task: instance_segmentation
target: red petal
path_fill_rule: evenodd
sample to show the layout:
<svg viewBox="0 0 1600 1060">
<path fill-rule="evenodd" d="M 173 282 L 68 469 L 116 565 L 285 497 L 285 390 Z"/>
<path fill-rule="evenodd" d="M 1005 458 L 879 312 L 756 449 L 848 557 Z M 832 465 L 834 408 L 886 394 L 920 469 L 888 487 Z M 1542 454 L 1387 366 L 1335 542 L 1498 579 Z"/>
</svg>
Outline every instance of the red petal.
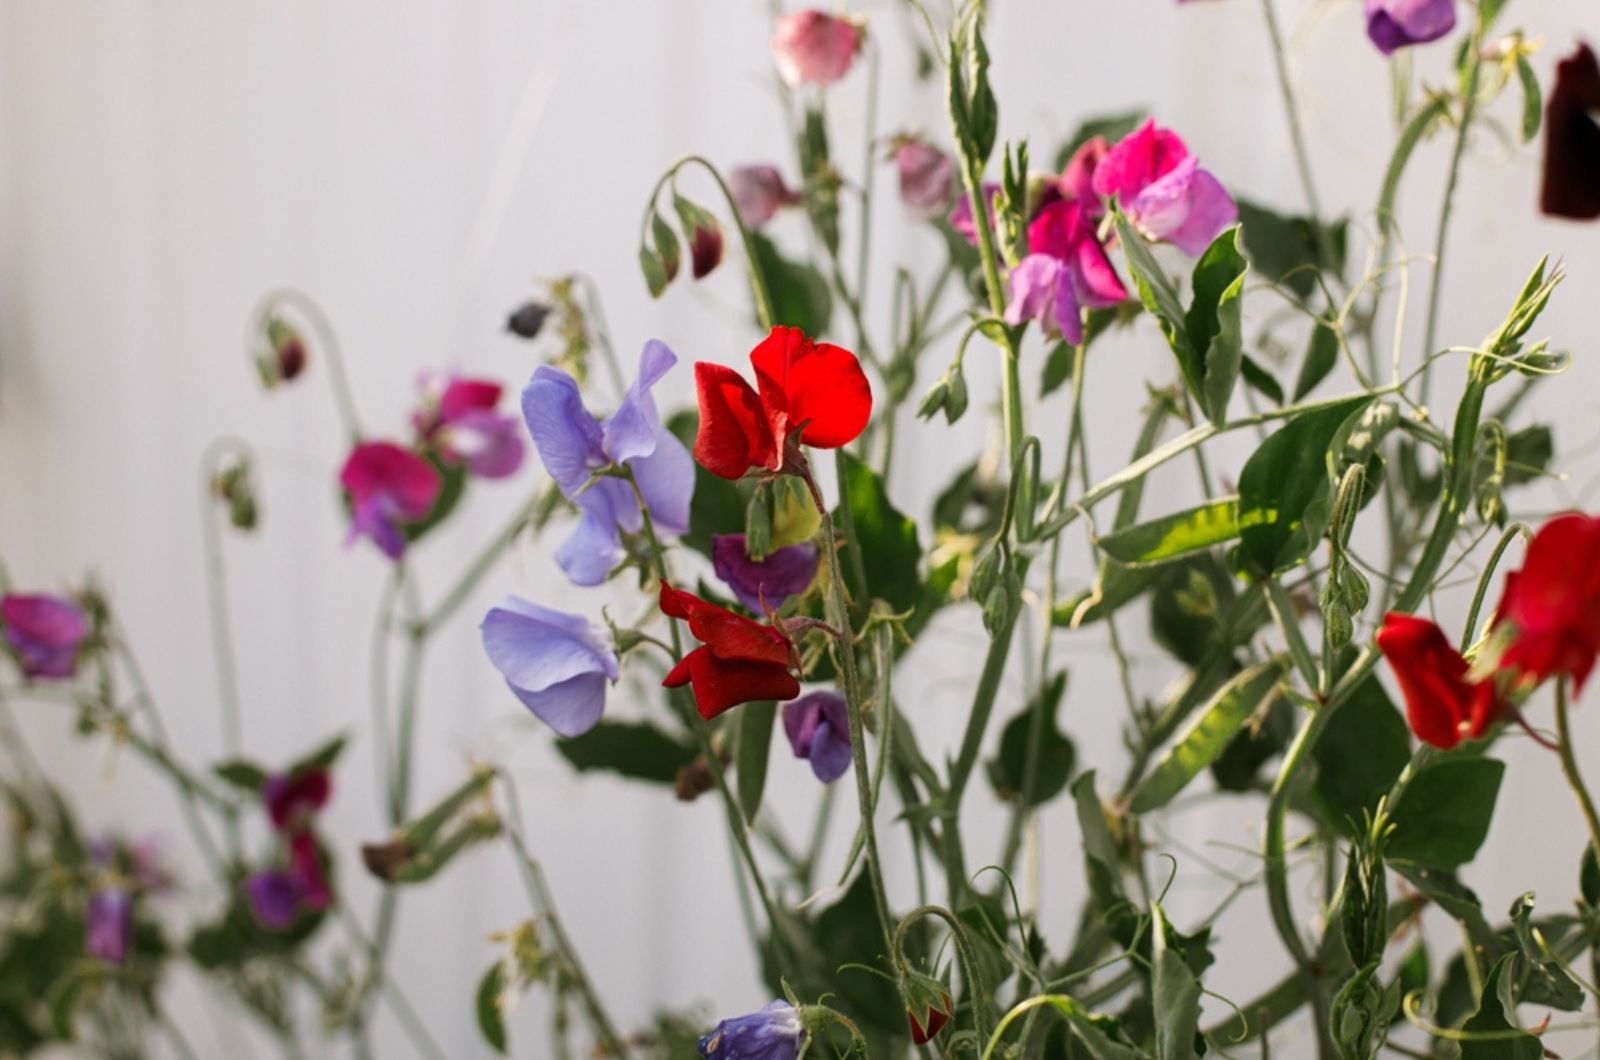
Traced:
<svg viewBox="0 0 1600 1060">
<path fill-rule="evenodd" d="M 1589 112 L 1600 108 L 1600 62 L 1588 47 L 1581 44 L 1574 54 L 1558 64 L 1556 78 L 1546 106 L 1546 133 L 1543 181 L 1541 191 L 1541 210 L 1548 215 L 1584 220 L 1600 217 L 1600 125 Z"/>
<path fill-rule="evenodd" d="M 695 373 L 700 419 L 693 455 L 702 466 L 720 477 L 737 480 L 752 466 L 776 470 L 781 464 L 781 447 L 775 441 L 758 395 L 738 373 L 725 366 L 704 362 L 696 362 Z"/>
<path fill-rule="evenodd" d="M 795 327 L 774 327 L 768 337 L 751 354 L 765 408 L 781 450 L 789 432 L 803 427 L 803 444 L 818 448 L 835 448 L 850 443 L 862 432 L 870 416 L 872 405 L 871 389 L 855 355 L 842 347 L 813 342 Z"/>
<path fill-rule="evenodd" d="M 668 687 L 680 687 L 684 682 L 685 675 L 692 686 L 698 711 L 703 718 L 710 720 L 734 706 L 747 702 L 765 700 L 790 700 L 800 695 L 799 683 L 785 665 L 717 657 L 709 647 L 700 647 L 685 656 L 663 682 Z"/>
<path fill-rule="evenodd" d="M 791 644 L 787 637 L 777 630 L 734 613 L 663 582 L 660 587 L 659 606 L 664 615 L 686 620 L 694 636 L 709 647 L 719 658 L 726 660 L 755 662 L 787 668 L 791 660 Z"/>
<path fill-rule="evenodd" d="M 1461 742 L 1464 725 L 1469 736 L 1478 737 L 1494 719 L 1495 692 L 1492 679 L 1476 683 L 1466 680 L 1469 665 L 1435 623 L 1412 615 L 1390 613 L 1377 637 L 1378 646 L 1390 663 L 1405 697 L 1409 726 L 1422 741 L 1446 750 Z"/>
</svg>

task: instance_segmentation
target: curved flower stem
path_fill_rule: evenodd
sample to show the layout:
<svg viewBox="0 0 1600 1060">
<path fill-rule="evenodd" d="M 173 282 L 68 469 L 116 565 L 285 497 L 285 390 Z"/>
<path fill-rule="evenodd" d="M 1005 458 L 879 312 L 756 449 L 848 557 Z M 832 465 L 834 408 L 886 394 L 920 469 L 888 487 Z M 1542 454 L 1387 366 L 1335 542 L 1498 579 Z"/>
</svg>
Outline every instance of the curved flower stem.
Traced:
<svg viewBox="0 0 1600 1060">
<path fill-rule="evenodd" d="M 391 825 L 398 826 L 405 818 L 408 811 L 416 716 L 419 700 L 421 669 L 430 632 L 421 622 L 421 613 L 414 581 L 405 578 L 399 587 L 406 614 L 406 651 L 402 664 L 397 723 L 392 763 L 394 773 L 390 807 Z"/>
<path fill-rule="evenodd" d="M 984 1041 L 988 1036 L 988 992 L 975 951 L 966 933 L 967 929 L 963 922 L 948 909 L 937 905 L 924 905 L 909 912 L 897 926 L 892 939 L 892 955 L 898 969 L 903 972 L 907 969 L 903 951 L 906 935 L 911 925 L 924 917 L 933 916 L 945 921 L 951 932 L 971 996 L 974 1028 L 978 1041 Z"/>
<path fill-rule="evenodd" d="M 330 387 L 343 425 L 352 443 L 359 442 L 364 434 L 342 350 L 330 318 L 310 296 L 294 288 L 285 287 L 270 291 L 259 300 L 255 319 L 263 322 L 275 306 L 281 303 L 290 305 L 310 324 L 328 361 Z"/>
<path fill-rule="evenodd" d="M 1600 818 L 1593 799 L 1579 771 L 1574 752 L 1569 716 L 1568 678 L 1562 675 L 1556 683 L 1555 719 L 1557 730 L 1559 754 L 1563 773 L 1578 802 L 1584 816 L 1593 849 L 1600 857 Z"/>
<path fill-rule="evenodd" d="M 208 608 L 216 669 L 224 755 L 231 760 L 241 753 L 242 714 L 234 639 L 230 614 L 224 541 L 218 499 L 214 494 L 213 482 L 223 459 L 232 454 L 248 455 L 249 446 L 237 437 L 221 437 L 207 445 L 201 459 L 199 503 L 205 574 L 208 593 Z M 225 836 L 230 857 L 239 858 L 241 841 L 237 814 L 230 810 L 224 817 Z"/>
<path fill-rule="evenodd" d="M 685 155 L 673 163 L 658 180 L 648 199 L 641 225 L 641 246 L 647 238 L 651 222 L 661 190 L 674 178 L 679 170 L 690 164 L 698 165 L 710 175 L 719 188 L 745 251 L 758 321 L 763 328 L 770 329 L 775 323 L 769 285 L 756 253 L 752 235 L 741 215 L 731 191 L 716 166 L 702 155 Z"/>
</svg>

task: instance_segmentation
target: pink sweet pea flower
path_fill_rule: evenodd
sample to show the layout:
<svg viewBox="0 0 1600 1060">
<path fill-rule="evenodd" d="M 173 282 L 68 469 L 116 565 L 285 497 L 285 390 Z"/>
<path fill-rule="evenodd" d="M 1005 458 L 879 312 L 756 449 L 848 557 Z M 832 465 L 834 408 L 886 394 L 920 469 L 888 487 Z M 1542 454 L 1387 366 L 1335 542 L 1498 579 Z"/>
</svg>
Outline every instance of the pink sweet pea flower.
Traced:
<svg viewBox="0 0 1600 1060">
<path fill-rule="evenodd" d="M 794 205 L 801 201 L 800 194 L 787 186 L 779 170 L 772 165 L 746 165 L 733 168 L 728 177 L 729 189 L 742 220 L 750 229 L 759 229 L 772 219 L 782 208 Z"/>
<path fill-rule="evenodd" d="M 1046 332 L 1076 344 L 1083 341 L 1081 310 L 1118 304 L 1128 296 L 1098 238 L 1090 208 L 1094 200 L 1061 199 L 1045 207 L 1029 226 L 1030 253 L 1011 271 L 1011 298 L 1004 313 L 1007 323 L 1018 324 L 1029 319 L 1038 319 Z"/>
<path fill-rule="evenodd" d="M 1216 237 L 1237 219 L 1237 207 L 1225 189 L 1212 173 L 1202 168 L 1175 132 L 1156 126 L 1153 118 L 1109 150 L 1094 169 L 1093 189 L 1106 199 L 1117 198 L 1124 214 L 1148 239 L 1169 241 L 1191 257 L 1200 257 Z"/>
<path fill-rule="evenodd" d="M 47 594 L 13 593 L 0 598 L 0 621 L 6 642 L 13 652 L 25 676 L 29 678 L 69 678 L 74 674 L 80 647 L 90 634 L 89 619 L 82 607 L 69 598 Z"/>
<path fill-rule="evenodd" d="M 943 213 L 950 202 L 954 187 L 954 161 L 946 153 L 914 137 L 901 137 L 894 144 L 892 157 L 897 169 L 900 197 L 909 213 L 918 220 L 929 220 Z M 970 204 L 967 215 L 970 223 Z"/>
<path fill-rule="evenodd" d="M 791 88 L 806 84 L 829 85 L 843 78 L 849 71 L 864 39 L 861 26 L 852 20 L 831 15 L 816 9 L 808 9 L 780 16 L 770 46 L 780 75 Z"/>
<path fill-rule="evenodd" d="M 520 469 L 525 453 L 520 424 L 515 415 L 496 411 L 504 388 L 497 381 L 426 372 L 421 379 L 422 405 L 413 415 L 413 423 L 424 445 L 434 444 L 443 458 L 452 463 L 464 463 L 475 476 L 492 479 L 510 476 Z"/>
<path fill-rule="evenodd" d="M 386 555 L 396 560 L 403 556 L 406 545 L 405 527 L 424 520 L 431 511 L 442 489 L 442 477 L 433 466 L 410 450 L 389 441 L 359 443 L 347 459 L 339 479 L 351 506 L 352 518 L 347 544 L 365 535 Z"/>
<path fill-rule="evenodd" d="M 1084 143 L 1075 151 L 1057 182 L 1057 189 L 1062 197 L 1079 201 L 1088 216 L 1098 219 L 1104 212 L 1104 208 L 1094 190 L 1093 177 L 1100 163 L 1111 149 L 1109 143 L 1104 137 L 1095 136 Z"/>
</svg>

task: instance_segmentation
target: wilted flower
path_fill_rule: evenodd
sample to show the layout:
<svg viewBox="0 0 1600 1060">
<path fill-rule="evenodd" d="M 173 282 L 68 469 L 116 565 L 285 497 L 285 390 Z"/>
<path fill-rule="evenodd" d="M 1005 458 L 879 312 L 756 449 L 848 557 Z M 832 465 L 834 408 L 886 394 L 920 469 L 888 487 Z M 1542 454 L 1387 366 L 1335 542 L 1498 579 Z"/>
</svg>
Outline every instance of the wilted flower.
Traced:
<svg viewBox="0 0 1600 1060">
<path fill-rule="evenodd" d="M 1116 198 L 1128 219 L 1150 239 L 1171 242 L 1191 257 L 1200 257 L 1214 239 L 1237 218 L 1237 207 L 1218 179 L 1201 167 L 1176 132 L 1158 127 L 1152 118 L 1105 153 L 1093 170 L 1094 191 L 1107 199 Z"/>
<path fill-rule="evenodd" d="M 756 1012 L 722 1021 L 699 1041 L 700 1054 L 707 1060 L 796 1060 L 805 1031 L 798 1010 L 785 1001 L 775 1000 Z"/>
<path fill-rule="evenodd" d="M 422 404 L 413 414 L 413 423 L 423 444 L 436 446 L 442 457 L 449 463 L 465 463 L 474 475 L 492 479 L 508 477 L 521 466 L 525 449 L 517 419 L 514 415 L 496 411 L 503 389 L 499 382 L 442 373 L 425 373 L 421 380 Z"/>
<path fill-rule="evenodd" d="M 832 782 L 849 770 L 852 759 L 852 747 L 849 726 L 847 704 L 844 697 L 834 692 L 818 691 L 785 703 L 782 712 L 785 732 L 795 756 L 808 760 L 817 779 L 825 783 Z"/>
<path fill-rule="evenodd" d="M 1600 219 L 1600 120 L 1600 63 L 1589 46 L 1581 44 L 1573 54 L 1557 64 L 1555 82 L 1546 103 L 1544 168 L 1541 190 L 1541 210 L 1548 215 L 1583 220 Z"/>
<path fill-rule="evenodd" d="M 366 536 L 386 555 L 396 560 L 403 556 L 406 546 L 406 527 L 426 519 L 438 498 L 443 482 L 438 471 L 424 459 L 413 452 L 392 442 L 381 441 L 358 444 L 347 459 L 339 479 L 351 506 L 352 519 L 347 542 Z"/>
<path fill-rule="evenodd" d="M 1456 24 L 1455 0 L 1365 0 L 1368 37 L 1383 54 L 1388 55 L 1401 48 L 1436 40 L 1450 32 Z"/>
<path fill-rule="evenodd" d="M 37 593 L 12 593 L 0 598 L 0 621 L 4 627 L 4 636 L 25 675 L 30 678 L 69 678 L 74 674 L 80 648 L 90 635 L 90 622 L 84 609 L 72 599 L 62 596 Z"/>
<path fill-rule="evenodd" d="M 800 194 L 787 186 L 779 170 L 774 165 L 739 165 L 732 169 L 728 177 L 729 190 L 741 218 L 749 228 L 758 229 L 772 219 L 780 209 L 801 202 Z"/>
<path fill-rule="evenodd" d="M 712 561 L 717 576 L 733 590 L 735 597 L 748 609 L 760 615 L 767 608 L 778 611 L 790 597 L 806 592 L 815 579 L 819 564 L 818 549 L 813 543 L 805 542 L 774 549 L 762 560 L 754 560 L 747 554 L 745 534 L 712 535 Z"/>
<path fill-rule="evenodd" d="M 490 659 L 520 701 L 561 736 L 570 738 L 588 731 L 599 721 L 604 707 L 606 682 L 619 679 L 619 664 L 609 637 L 581 617 L 545 608 L 515 596 L 508 596 L 499 607 L 490 610 L 481 624 L 482 641 Z"/>
<path fill-rule="evenodd" d="M 789 700 L 799 695 L 799 684 L 790 669 L 795 665 L 793 643 L 783 631 L 736 614 L 662 582 L 658 602 L 663 615 L 686 620 L 692 633 L 703 644 L 683 657 L 664 678 L 663 687 L 674 688 L 691 685 L 699 713 L 708 721 L 736 705 L 757 700 Z"/>
<path fill-rule="evenodd" d="M 576 528 L 556 552 L 557 563 L 576 585 L 599 585 L 625 556 L 619 533 L 638 533 L 644 524 L 631 484 L 619 477 L 595 474 L 617 465 L 625 468 L 632 476 L 658 530 L 678 535 L 687 531 L 694 484 L 694 465 L 683 445 L 660 422 L 651 389 L 677 361 L 667 345 L 652 339 L 642 351 L 638 376 L 615 413 L 602 423 L 585 409 L 577 383 L 570 375 L 548 365 L 538 368 L 523 393 L 523 415 L 542 461 L 561 490 L 583 513 Z"/>
<path fill-rule="evenodd" d="M 806 84 L 829 85 L 843 78 L 849 71 L 864 40 L 861 26 L 852 20 L 831 15 L 816 9 L 809 9 L 783 15 L 777 21 L 771 47 L 780 76 L 791 86 Z"/>
<path fill-rule="evenodd" d="M 929 220 L 947 211 L 955 186 L 955 168 L 953 159 L 946 153 L 915 137 L 899 137 L 894 143 L 892 157 L 897 170 L 900 198 L 910 214 L 918 220 Z M 970 204 L 968 205 L 968 221 L 970 226 Z"/>
<path fill-rule="evenodd" d="M 1412 731 L 1424 742 L 1442 749 L 1453 748 L 1463 739 L 1480 739 L 1497 719 L 1499 711 L 1496 683 L 1492 675 L 1477 681 L 1470 677 L 1470 665 L 1435 623 L 1411 614 L 1389 613 L 1376 641 L 1395 673 L 1405 699 L 1407 718 Z"/>
<path fill-rule="evenodd" d="M 119 965 L 123 963 L 131 946 L 133 927 L 133 914 L 132 899 L 127 890 L 119 886 L 107 886 L 94 891 L 89 898 L 85 912 L 85 949 L 90 955 L 110 963 Z"/>
</svg>

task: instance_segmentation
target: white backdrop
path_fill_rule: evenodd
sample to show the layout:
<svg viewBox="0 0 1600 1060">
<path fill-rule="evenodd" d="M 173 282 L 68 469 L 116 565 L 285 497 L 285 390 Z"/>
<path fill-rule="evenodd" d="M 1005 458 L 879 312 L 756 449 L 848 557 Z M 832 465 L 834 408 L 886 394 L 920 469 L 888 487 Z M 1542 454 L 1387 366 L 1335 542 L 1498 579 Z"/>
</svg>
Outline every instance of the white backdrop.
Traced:
<svg viewBox="0 0 1600 1060">
<path fill-rule="evenodd" d="M 265 532 L 229 546 L 251 755 L 283 762 L 331 728 L 357 732 L 327 824 L 345 848 L 383 833 L 367 744 L 367 643 L 385 565 L 367 548 L 347 552 L 331 482 L 342 444 L 318 364 L 305 384 L 264 397 L 240 346 L 247 314 L 263 290 L 288 283 L 312 293 L 337 322 L 367 423 L 400 431 L 420 368 L 455 365 L 521 382 L 534 363 L 500 323 L 535 278 L 579 269 L 597 278 L 625 361 L 652 335 L 691 358 L 739 359 L 751 343 L 736 252 L 713 283 L 649 302 L 633 255 L 642 198 L 667 162 L 691 149 L 722 163 L 773 160 L 794 175 L 770 83 L 765 4 L 719 0 L 418 3 L 3 2 L 0 10 L 0 552 L 17 582 L 60 586 L 92 569 L 107 582 L 182 746 L 197 754 L 219 748 L 195 502 L 198 453 L 217 434 L 240 433 L 260 448 Z M 598 984 L 628 1026 L 665 1004 L 730 1015 L 765 1001 L 740 924 L 720 810 L 710 798 L 689 806 L 606 778 L 577 782 L 482 659 L 474 619 L 503 591 L 599 611 L 563 585 L 544 550 L 517 552 L 435 646 L 424 677 L 417 793 L 425 799 L 456 780 L 470 754 L 507 758 L 521 776 L 532 841 Z M 1005 135 L 1032 135 L 1040 157 L 1083 116 L 1145 104 L 1239 193 L 1293 210 L 1300 200 L 1258 5 L 1245 0 L 1178 8 L 1169 0 L 1000 0 L 991 37 Z M 1569 377 L 1542 390 L 1537 412 L 1557 422 L 1560 464 L 1579 473 L 1548 492 L 1550 505 L 1582 499 L 1597 405 L 1588 348 L 1600 328 L 1600 228 L 1545 222 L 1534 215 L 1538 151 L 1478 141 L 1460 193 L 1442 339 L 1471 344 L 1494 325 L 1539 254 L 1564 255 L 1571 277 L 1540 327 L 1580 355 Z M 1385 67 L 1361 35 L 1357 2 L 1285 3 L 1324 200 L 1330 210 L 1370 210 L 1390 145 Z M 475 854 L 405 902 L 394 970 L 453 1056 L 480 1056 L 469 994 L 493 952 L 484 937 L 528 913 L 511 863 L 499 850 Z M 1553 759 L 1517 740 L 1489 848 L 1468 875 L 1494 912 L 1531 884 L 1553 909 L 1570 902 L 1580 833 Z M 98 826 L 161 831 L 189 869 L 196 868 L 170 796 L 135 760 L 75 741 L 59 714 L 24 717 L 27 734 Z M 1169 377 L 1168 353 L 1148 330 L 1097 350 L 1089 375 L 1092 454 L 1102 475 L 1127 448 L 1143 380 Z M 964 613 L 942 620 L 904 698 L 935 757 L 957 740 L 981 634 Z M 1122 706 L 1097 633 L 1063 639 L 1059 654 L 1075 669 L 1064 716 L 1088 762 L 1119 768 Z M 944 132 L 939 90 L 914 84 L 900 5 L 863 3 L 885 50 L 882 126 Z M 1241 999 L 1287 966 L 1254 891 L 1221 923 L 1221 959 L 1208 985 Z M 476 487 L 455 526 L 419 553 L 424 589 L 438 593 L 541 473 L 531 466 L 517 486 Z M 1079 902 L 1077 829 L 1063 806 L 1044 815 L 1034 892 L 1059 939 Z M 1258 841 L 1258 803 L 1225 799 L 1179 816 L 1172 829 L 1189 845 L 1243 872 Z M 932 257 L 934 237 L 905 223 L 881 169 L 872 318 L 880 322 L 890 265 Z M 1551 38 L 1536 64 L 1544 78 L 1579 30 L 1600 37 L 1594 0 L 1518 0 L 1510 17 Z M 946 475 L 944 427 L 915 426 L 900 449 L 896 501 L 917 514 Z M 202 1055 L 241 1055 L 240 1017 L 188 981 L 174 995 Z M 1430 245 L 1447 147 L 1425 146 L 1407 181 L 1401 221 L 1412 251 Z M 831 99 L 840 164 L 859 173 L 864 77 L 858 72 Z M 777 760 L 771 797 L 795 832 L 804 828 L 815 785 L 803 764 Z M 1171 908 L 1179 925 L 1205 914 L 1225 884 L 1186 857 Z M 536 998 L 515 1017 L 520 1056 L 543 1056 L 547 1008 Z M 1050 453 L 1064 427 L 1055 402 L 1031 413 Z M 888 841 L 892 890 L 910 895 L 905 847 Z M 1139 619 L 1123 620 L 1136 661 L 1154 661 Z M 375 892 L 352 863 L 343 878 L 361 911 Z M 1249 440 L 1215 453 L 1219 474 L 1236 474 Z M 969 829 L 980 838 L 1000 814 L 976 797 Z M 1158 664 L 1140 672 L 1140 691 L 1154 696 L 1169 673 Z M 1069 585 L 1087 580 L 1086 552 L 1075 538 Z M 1426 75 L 1441 78 L 1448 45 L 1421 55 Z M 409 1055 L 403 1037 L 385 1028 L 380 1056 Z M 954 435 L 976 446 L 983 417 L 970 414 Z M 1414 297 L 1408 356 L 1420 345 L 1421 297 Z M 991 373 L 970 375 L 976 402 L 994 393 Z M 1600 712 L 1578 716 L 1585 738 L 1600 736 Z M 1001 716 L 1016 709 L 1020 676 L 1012 675 Z M 675 401 L 687 395 L 687 371 L 666 385 Z M 638 711 L 623 693 L 610 709 Z"/>
</svg>

